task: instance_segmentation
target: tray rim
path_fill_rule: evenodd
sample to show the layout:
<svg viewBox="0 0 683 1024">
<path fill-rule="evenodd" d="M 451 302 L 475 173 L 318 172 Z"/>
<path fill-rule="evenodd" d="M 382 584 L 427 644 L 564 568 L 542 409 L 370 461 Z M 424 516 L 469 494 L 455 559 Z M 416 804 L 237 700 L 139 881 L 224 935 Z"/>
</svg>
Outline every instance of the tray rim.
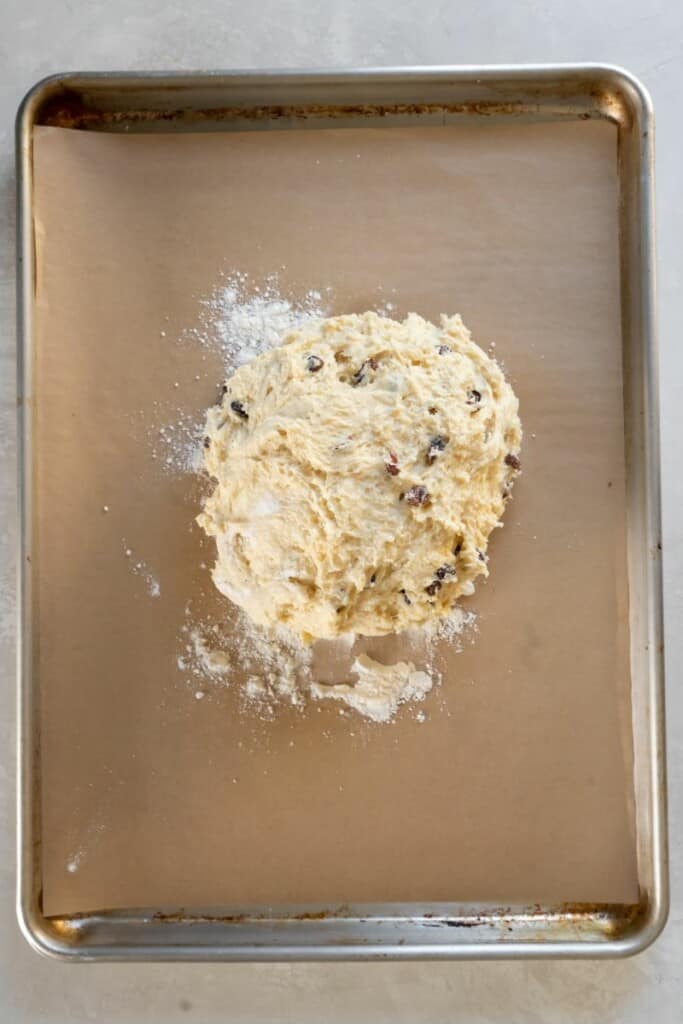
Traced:
<svg viewBox="0 0 683 1024">
<path fill-rule="evenodd" d="M 609 63 L 458 65 L 204 71 L 111 71 L 62 72 L 43 77 L 29 90 L 19 106 L 16 122 L 17 201 L 17 354 L 19 515 L 17 691 L 17 917 L 23 935 L 36 952 L 61 960 L 313 960 L 527 958 L 628 956 L 646 949 L 658 936 L 666 923 L 669 908 L 666 810 L 659 435 L 654 253 L 654 152 L 652 103 L 644 85 L 627 70 Z M 32 230 L 31 134 L 41 105 L 59 90 L 98 87 L 136 86 L 139 90 L 172 86 L 176 94 L 200 86 L 266 85 L 270 87 L 421 84 L 537 84 L 550 94 L 556 79 L 582 87 L 601 82 L 609 94 L 608 102 L 595 97 L 597 113 L 638 130 L 638 267 L 640 354 L 643 362 L 645 515 L 648 546 L 655 553 L 647 564 L 649 658 L 646 697 L 649 750 L 647 792 L 650 826 L 651 886 L 635 907 L 624 907 L 617 925 L 603 906 L 509 908 L 455 907 L 451 916 L 420 914 L 398 914 L 373 919 L 373 926 L 389 925 L 374 941 L 347 934 L 373 914 L 373 907 L 281 909 L 284 916 L 274 919 L 287 939 L 267 937 L 268 919 L 243 914 L 149 909 L 71 915 L 60 919 L 44 917 L 41 907 L 40 838 L 37 822 L 40 742 L 36 733 L 38 692 L 31 665 L 31 544 L 30 515 L 32 504 L 30 416 L 31 404 L 32 309 L 35 255 Z M 508 920 L 516 923 L 520 938 L 486 937 L 486 926 Z M 450 941 L 420 939 L 420 926 L 444 925 Z M 207 938 L 199 944 L 188 939 L 187 930 L 204 924 Z M 105 940 L 109 934 L 126 930 L 125 945 Z M 452 928 L 459 923 L 466 938 L 454 940 Z M 251 929 L 241 942 L 233 938 L 246 924 Z M 104 938 L 97 938 L 97 924 L 103 924 Z M 151 928 L 164 936 L 143 936 Z"/>
</svg>

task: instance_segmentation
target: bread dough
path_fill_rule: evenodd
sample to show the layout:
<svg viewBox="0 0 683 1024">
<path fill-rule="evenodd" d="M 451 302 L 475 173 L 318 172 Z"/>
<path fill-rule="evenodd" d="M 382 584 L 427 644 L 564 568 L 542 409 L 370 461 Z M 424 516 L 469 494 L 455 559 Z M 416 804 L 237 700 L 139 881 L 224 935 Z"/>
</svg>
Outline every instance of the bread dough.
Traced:
<svg viewBox="0 0 683 1024">
<path fill-rule="evenodd" d="M 226 383 L 222 403 L 207 413 L 204 465 L 216 484 L 197 521 L 217 543 L 217 559 L 212 575 L 217 588 L 263 626 L 285 625 L 307 641 L 350 633 L 381 635 L 417 626 L 447 613 L 458 597 L 472 593 L 475 578 L 488 575 L 487 543 L 499 521 L 519 467 L 521 432 L 517 399 L 496 362 L 472 341 L 459 316 L 443 317 L 437 326 L 412 313 L 401 323 L 369 312 L 310 321 L 284 337 L 282 344 L 236 370 Z"/>
</svg>

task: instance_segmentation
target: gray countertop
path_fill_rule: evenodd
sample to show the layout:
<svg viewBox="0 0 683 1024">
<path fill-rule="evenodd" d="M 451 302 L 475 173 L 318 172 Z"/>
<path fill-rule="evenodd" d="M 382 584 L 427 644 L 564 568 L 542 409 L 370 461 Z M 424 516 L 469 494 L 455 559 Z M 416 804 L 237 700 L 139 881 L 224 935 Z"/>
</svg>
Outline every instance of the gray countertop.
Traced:
<svg viewBox="0 0 683 1024">
<path fill-rule="evenodd" d="M 678 0 L 604 0 L 599 4 L 578 0 L 467 0 L 452 4 L 435 0 L 263 0 L 258 4 L 237 0 L 198 0 L 192 5 L 159 0 L 66 0 L 5 0 L 0 6 L 0 238 L 0 457 L 4 474 L 0 495 L 0 663 L 6 688 L 0 718 L 0 1019 L 15 1022 L 146 1021 L 373 1021 L 564 1022 L 672 1022 L 681 1019 L 683 942 L 683 851 L 679 842 L 683 813 L 683 700 L 677 685 L 683 658 L 683 640 L 674 628 L 683 607 L 683 522 L 676 510 L 683 501 L 683 354 L 678 341 L 683 332 L 683 204 L 679 171 L 683 150 L 680 121 L 683 98 L 683 7 Z M 29 949 L 18 931 L 14 914 L 14 738 L 15 410 L 13 117 L 27 87 L 50 72 L 69 69 L 151 69 L 533 62 L 596 61 L 622 64 L 641 78 L 653 96 L 657 126 L 658 256 L 662 402 L 665 591 L 672 903 L 668 928 L 652 948 L 635 959 L 619 962 L 309 965 L 65 965 L 41 959 Z"/>
</svg>

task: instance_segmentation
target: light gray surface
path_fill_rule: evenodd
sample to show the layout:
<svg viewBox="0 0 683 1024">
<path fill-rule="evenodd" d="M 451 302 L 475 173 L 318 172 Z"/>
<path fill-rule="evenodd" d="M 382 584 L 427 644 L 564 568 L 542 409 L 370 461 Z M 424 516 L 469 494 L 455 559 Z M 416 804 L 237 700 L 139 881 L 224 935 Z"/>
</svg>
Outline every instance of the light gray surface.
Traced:
<svg viewBox="0 0 683 1024">
<path fill-rule="evenodd" d="M 683 323 L 680 259 L 683 213 L 678 162 L 683 154 L 679 125 L 683 91 L 683 10 L 678 0 L 575 2 L 556 0 L 487 0 L 453 3 L 424 0 L 357 0 L 236 3 L 201 0 L 191 7 L 158 0 L 53 4 L 48 0 L 5 0 L 0 6 L 0 233 L 0 457 L 4 476 L 0 494 L 0 661 L 6 683 L 0 723 L 0 1019 L 15 1022 L 110 1021 L 131 1023 L 156 1020 L 340 1021 L 604 1022 L 679 1021 L 683 989 L 680 960 L 683 954 L 683 851 L 679 848 L 683 803 L 682 697 L 677 687 L 683 644 L 673 636 L 683 603 L 683 527 L 676 512 L 683 496 L 679 437 L 683 423 L 683 356 L 677 346 Z M 286 965 L 239 966 L 87 966 L 57 964 L 37 958 L 20 938 L 14 916 L 14 732 L 13 663 L 15 528 L 14 251 L 13 114 L 22 95 L 37 78 L 59 69 L 192 68 L 590 60 L 622 64 L 641 77 L 652 93 L 657 121 L 658 242 L 663 434 L 664 551 L 667 646 L 672 905 L 668 929 L 653 948 L 634 960 L 614 963 Z"/>
</svg>

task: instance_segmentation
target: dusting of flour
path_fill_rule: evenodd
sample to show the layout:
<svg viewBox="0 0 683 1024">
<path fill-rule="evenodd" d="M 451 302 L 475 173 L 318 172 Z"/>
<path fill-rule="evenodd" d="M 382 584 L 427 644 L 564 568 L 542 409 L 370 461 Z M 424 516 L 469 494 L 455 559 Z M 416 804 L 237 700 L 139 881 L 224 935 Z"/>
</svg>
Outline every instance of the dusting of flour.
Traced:
<svg viewBox="0 0 683 1024">
<path fill-rule="evenodd" d="M 159 581 L 150 570 L 146 562 L 138 557 L 123 537 L 122 546 L 124 555 L 128 562 L 129 567 L 132 574 L 141 578 L 144 582 L 148 595 L 153 598 L 158 598 L 161 593 L 161 587 Z"/>
<path fill-rule="evenodd" d="M 181 630 L 182 650 L 177 660 L 178 669 L 190 675 L 192 683 L 231 685 L 239 677 L 242 681 L 242 694 L 246 703 L 250 704 L 266 718 L 272 717 L 279 705 L 287 705 L 302 708 L 312 681 L 311 671 L 312 649 L 303 645 L 295 635 L 284 629 L 267 631 L 257 626 L 241 611 L 237 609 L 229 627 L 222 623 L 196 619 L 190 606 L 186 610 L 186 621 Z"/>
<path fill-rule="evenodd" d="M 165 471 L 174 474 L 195 474 L 200 472 L 202 464 L 202 445 L 204 417 L 179 409 L 175 420 L 168 422 L 157 428 L 153 428 L 150 435 L 150 443 L 152 458 L 158 462 Z"/>
<path fill-rule="evenodd" d="M 251 361 L 259 355 L 279 345 L 284 335 L 308 321 L 326 316 L 322 292 L 310 289 L 299 299 L 283 296 L 280 291 L 277 276 L 271 275 L 261 284 L 254 283 L 246 273 L 234 273 L 225 277 L 212 296 L 203 302 L 202 329 L 195 333 L 200 343 L 221 352 L 227 373 Z"/>
</svg>

